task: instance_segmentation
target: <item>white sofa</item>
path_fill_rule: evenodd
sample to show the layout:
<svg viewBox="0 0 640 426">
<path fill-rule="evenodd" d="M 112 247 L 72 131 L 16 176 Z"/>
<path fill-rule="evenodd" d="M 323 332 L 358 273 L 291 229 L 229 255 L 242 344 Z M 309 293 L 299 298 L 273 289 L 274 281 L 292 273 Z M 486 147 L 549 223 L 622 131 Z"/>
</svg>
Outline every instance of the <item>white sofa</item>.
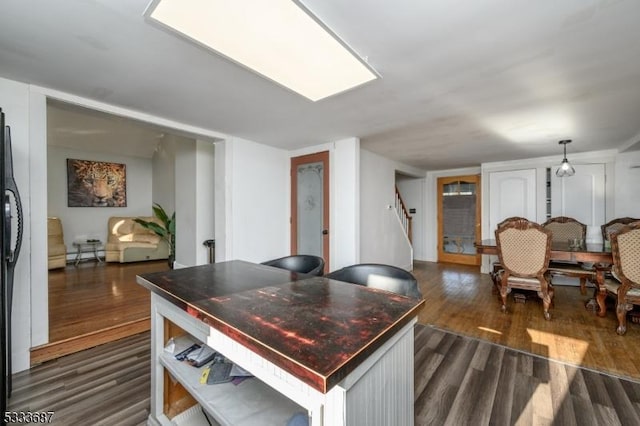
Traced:
<svg viewBox="0 0 640 426">
<path fill-rule="evenodd" d="M 169 255 L 169 249 L 168 244 L 157 235 L 134 221 L 135 217 L 110 217 L 108 221 L 108 239 L 105 248 L 105 260 L 108 262 L 118 262 L 122 263 L 162 259 L 167 259 Z M 156 217 L 139 217 L 144 220 L 161 223 Z"/>
</svg>

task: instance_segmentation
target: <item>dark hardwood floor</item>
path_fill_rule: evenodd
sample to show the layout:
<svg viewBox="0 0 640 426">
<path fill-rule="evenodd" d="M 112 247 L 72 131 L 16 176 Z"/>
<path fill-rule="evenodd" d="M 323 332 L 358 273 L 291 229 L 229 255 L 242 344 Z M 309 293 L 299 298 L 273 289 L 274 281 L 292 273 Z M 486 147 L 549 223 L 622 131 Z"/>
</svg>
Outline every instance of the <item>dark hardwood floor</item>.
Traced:
<svg viewBox="0 0 640 426">
<path fill-rule="evenodd" d="M 541 301 L 535 296 L 524 303 L 514 303 L 513 296 L 508 296 L 508 313 L 501 313 L 497 295 L 492 293 L 492 283 L 488 274 L 479 274 L 479 267 L 426 262 L 415 262 L 413 272 L 417 279 L 427 303 L 419 316 L 419 323 L 430 324 L 442 329 L 500 344 L 508 347 L 576 365 L 630 378 L 640 381 L 640 358 L 629 354 L 640 353 L 640 324 L 629 323 L 627 333 L 624 337 L 616 334 L 617 321 L 613 308 L 609 307 L 606 317 L 602 318 L 584 308 L 584 304 L 592 295 L 594 289 L 588 288 L 588 296 L 581 295 L 578 287 L 555 285 L 554 303 L 550 311 L 552 316 L 550 321 L 544 321 Z"/>
<path fill-rule="evenodd" d="M 640 325 L 631 323 L 626 336 L 617 336 L 615 315 L 610 311 L 605 318 L 599 318 L 582 306 L 588 297 L 580 295 L 579 288 L 557 286 L 551 321 L 543 320 L 541 303 L 534 298 L 517 304 L 509 297 L 509 313 L 503 314 L 488 276 L 479 273 L 477 267 L 421 262 L 416 262 L 414 270 L 427 303 L 420 314 L 415 336 L 415 399 L 416 424 L 490 425 L 515 424 L 529 425 L 548 424 L 570 425 L 595 424 L 640 424 L 640 363 L 634 355 L 640 348 Z M 51 410 L 56 412 L 54 424 L 69 425 L 101 424 L 136 425 L 143 423 L 149 411 L 149 336 L 147 332 L 44 363 L 14 376 L 14 393 L 8 405 L 13 410 Z"/>
<path fill-rule="evenodd" d="M 49 271 L 49 344 L 32 349 L 31 358 L 32 365 L 54 358 L 149 330 L 150 324 L 150 296 L 148 291 L 136 283 L 136 275 L 144 273 L 168 270 L 168 263 L 164 260 L 121 264 L 117 263 L 98 263 L 94 261 L 83 262 L 75 266 L 69 264 L 64 268 Z"/>
<path fill-rule="evenodd" d="M 514 303 L 513 297 L 509 297 L 509 313 L 502 314 L 497 296 L 492 293 L 492 284 L 488 274 L 479 274 L 479 267 L 415 261 L 413 270 L 427 302 L 419 317 L 419 323 L 429 324 L 461 334 L 490 341 L 516 349 L 610 373 L 640 379 L 640 358 L 627 356 L 640 351 L 640 324 L 629 323 L 626 336 L 619 336 L 614 332 L 617 322 L 613 309 L 609 309 L 605 318 L 600 318 L 584 308 L 584 302 L 592 295 L 582 296 L 577 287 L 555 286 L 556 292 L 551 321 L 544 321 L 540 301 L 535 297 L 524 303 Z M 135 275 L 168 269 L 166 261 L 152 261 L 127 264 L 88 262 L 49 272 L 50 335 L 52 342 L 60 341 L 65 342 L 64 346 L 79 350 L 149 329 L 149 292 L 135 282 Z M 75 346 L 66 340 L 86 336 Z M 124 328 L 121 333 L 113 329 Z M 100 335 L 106 336 L 102 341 Z"/>
</svg>

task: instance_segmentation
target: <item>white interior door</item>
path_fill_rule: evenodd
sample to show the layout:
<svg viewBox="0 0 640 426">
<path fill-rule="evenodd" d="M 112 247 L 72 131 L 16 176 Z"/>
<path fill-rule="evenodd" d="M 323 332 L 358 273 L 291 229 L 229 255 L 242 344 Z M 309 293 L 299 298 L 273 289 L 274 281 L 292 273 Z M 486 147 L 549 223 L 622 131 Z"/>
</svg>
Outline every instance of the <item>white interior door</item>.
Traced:
<svg viewBox="0 0 640 426">
<path fill-rule="evenodd" d="M 511 171 L 491 172 L 489 176 L 489 230 L 491 238 L 494 238 L 496 226 L 505 219 L 514 216 L 524 217 L 532 221 L 536 220 L 536 169 L 524 169 Z"/>
<path fill-rule="evenodd" d="M 551 173 L 551 213 L 553 217 L 560 216 L 566 216 L 571 217 L 587 225 L 587 242 L 602 241 L 600 227 L 605 221 L 605 164 L 591 164 L 574 166 L 576 171 L 575 176 L 560 178 Z"/>
</svg>

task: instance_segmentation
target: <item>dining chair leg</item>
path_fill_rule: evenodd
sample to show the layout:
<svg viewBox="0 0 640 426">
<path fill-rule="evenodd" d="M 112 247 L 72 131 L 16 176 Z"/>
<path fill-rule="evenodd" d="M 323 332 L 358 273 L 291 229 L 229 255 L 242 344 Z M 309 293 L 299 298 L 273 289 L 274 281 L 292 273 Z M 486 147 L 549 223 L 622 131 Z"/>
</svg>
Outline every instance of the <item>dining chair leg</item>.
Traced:
<svg viewBox="0 0 640 426">
<path fill-rule="evenodd" d="M 586 277 L 580 277 L 580 291 L 582 295 L 586 295 Z"/>
<path fill-rule="evenodd" d="M 616 330 L 618 335 L 624 335 L 627 330 L 627 313 L 632 309 L 632 305 L 624 302 L 620 302 L 619 299 L 616 304 L 616 313 L 618 320 L 619 324 Z"/>
<path fill-rule="evenodd" d="M 493 283 L 492 292 L 492 294 L 499 294 L 501 284 L 500 271 L 500 267 L 494 263 L 492 271 L 489 274 Z"/>
<path fill-rule="evenodd" d="M 540 278 L 541 280 L 541 289 L 537 292 L 539 297 L 543 300 L 543 313 L 545 320 L 551 320 L 551 315 L 549 311 L 550 308 L 553 303 L 554 289 L 551 283 L 551 280 L 546 276 Z"/>
<path fill-rule="evenodd" d="M 545 319 L 545 320 L 549 321 L 551 319 L 551 315 L 549 311 L 549 303 L 543 301 L 544 308 L 543 309 L 543 315 Z"/>
<path fill-rule="evenodd" d="M 543 313 L 545 320 L 550 320 L 551 316 L 549 312 L 549 311 L 551 304 L 551 300 L 552 300 L 548 292 L 549 291 L 547 291 L 542 290 L 537 292 L 538 296 L 542 300 L 543 304 Z"/>
<path fill-rule="evenodd" d="M 507 300 L 508 290 L 507 286 L 503 284 L 500 288 L 499 290 L 502 305 L 501 306 L 501 311 L 504 313 L 508 312 L 507 311 L 506 302 Z"/>
</svg>

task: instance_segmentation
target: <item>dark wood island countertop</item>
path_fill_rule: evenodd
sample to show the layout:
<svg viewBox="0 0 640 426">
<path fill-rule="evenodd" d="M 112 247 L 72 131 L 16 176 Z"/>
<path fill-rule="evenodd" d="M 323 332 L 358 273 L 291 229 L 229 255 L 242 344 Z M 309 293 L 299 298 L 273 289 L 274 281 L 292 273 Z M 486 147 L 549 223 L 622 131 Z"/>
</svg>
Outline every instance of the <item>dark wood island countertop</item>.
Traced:
<svg viewBox="0 0 640 426">
<path fill-rule="evenodd" d="M 324 394 L 343 379 L 378 348 L 415 317 L 425 302 L 387 292 L 319 277 L 312 277 L 262 265 L 241 261 L 230 261 L 137 276 L 138 283 L 258 354 Z"/>
</svg>

